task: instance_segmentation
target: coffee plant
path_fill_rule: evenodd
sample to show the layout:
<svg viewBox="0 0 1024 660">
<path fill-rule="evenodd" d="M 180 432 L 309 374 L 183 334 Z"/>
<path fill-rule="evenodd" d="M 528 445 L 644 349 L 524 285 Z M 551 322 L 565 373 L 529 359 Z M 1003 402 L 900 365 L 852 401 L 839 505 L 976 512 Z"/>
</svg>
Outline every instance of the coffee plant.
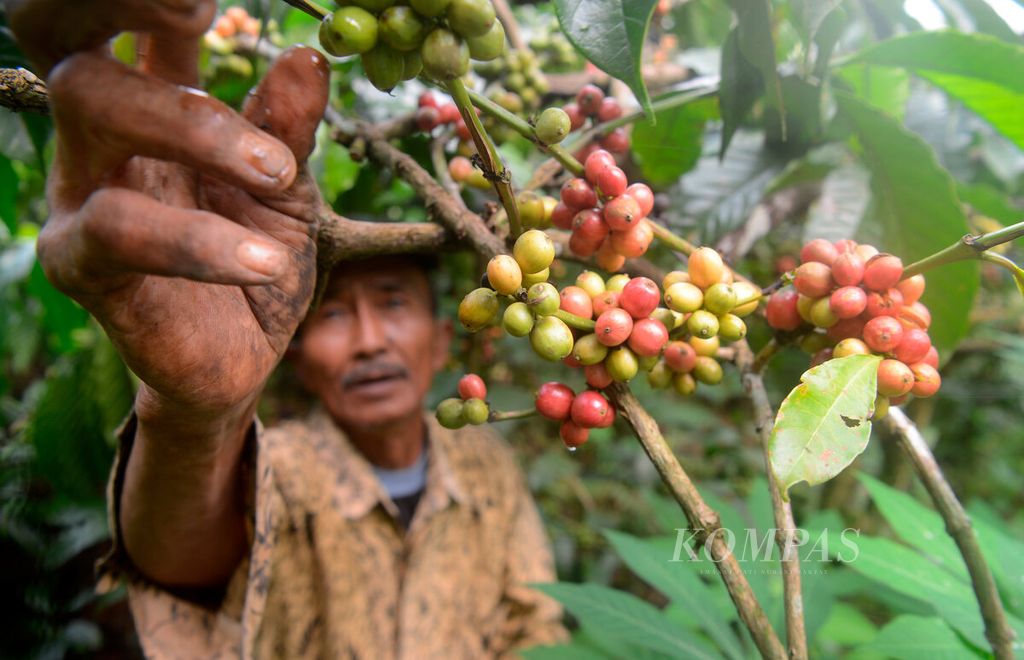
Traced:
<svg viewBox="0 0 1024 660">
<path fill-rule="evenodd" d="M 332 99 L 311 164 L 325 201 L 319 236 L 320 283 L 340 260 L 376 254 L 444 252 L 442 311 L 463 330 L 452 366 L 437 387 L 435 418 L 447 428 L 509 421 L 509 437 L 530 457 L 528 473 L 554 537 L 563 583 L 539 587 L 562 602 L 577 624 L 571 644 L 528 651 L 527 657 L 821 657 L 854 652 L 858 657 L 1013 656 L 1024 648 L 1024 548 L 1006 511 L 1020 506 L 1023 271 L 1020 262 L 1024 127 L 1017 111 L 1024 88 L 1024 46 L 993 2 L 939 2 L 950 30 L 925 30 L 916 16 L 882 2 L 569 0 L 512 9 L 505 0 L 355 0 L 327 6 L 305 0 L 224 4 L 204 40 L 203 82 L 218 98 L 237 104 L 273 58 L 292 43 L 316 43 L 332 58 Z M 33 115 L 30 94 L 46 95 L 4 30 L 0 63 L 22 86 L 1 86 L 0 167 L 0 280 L 25 295 L 4 297 L 2 398 L 5 555 L 56 567 L 93 552 L 102 539 L 102 466 L 110 459 L 110 435 L 131 402 L 129 376 L 97 327 L 47 283 L 33 257 L 51 126 L 45 113 Z M 47 593 L 11 652 L 95 650 L 104 644 L 95 599 L 61 600 L 39 573 L 16 585 L 18 594 Z M 957 500 L 973 469 L 1000 475 L 976 493 L 1000 493 L 1003 511 Z M 56 440 L 85 426 L 96 441 L 86 461 L 57 456 Z M 115 390 L 117 397 L 78 400 L 74 422 L 52 427 L 67 390 Z M 971 441 L 953 450 L 941 427 L 989 439 L 1007 459 L 987 463 Z M 296 410 L 282 371 L 262 411 L 268 421 Z M 764 558 L 751 562 L 727 537 L 767 529 Z M 989 422 L 967 421 L 969 392 L 992 385 Z M 856 561 L 843 557 L 845 529 L 862 523 Z M 113 43 L 113 55 L 134 63 L 135 41 L 127 34 Z M 932 501 L 934 511 L 910 496 L 914 476 Z M 608 569 L 612 547 L 632 573 Z M 816 572 L 821 565 L 843 577 L 845 589 Z M 118 382 L 115 389 L 89 385 L 97 377 Z M 17 330 L 34 323 L 39 337 Z M 63 552 L 45 550 L 55 537 Z"/>
</svg>

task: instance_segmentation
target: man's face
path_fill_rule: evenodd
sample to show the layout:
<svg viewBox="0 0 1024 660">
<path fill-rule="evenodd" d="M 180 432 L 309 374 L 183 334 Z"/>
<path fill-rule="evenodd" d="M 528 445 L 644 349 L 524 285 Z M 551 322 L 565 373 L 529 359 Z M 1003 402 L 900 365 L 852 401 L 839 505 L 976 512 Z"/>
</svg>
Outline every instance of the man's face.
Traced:
<svg viewBox="0 0 1024 660">
<path fill-rule="evenodd" d="M 447 359 L 452 326 L 436 319 L 432 313 L 430 285 L 425 274 L 415 263 L 400 257 L 387 257 L 354 262 L 335 269 L 320 307 L 304 324 L 300 340 L 298 369 L 304 385 L 319 398 L 342 428 L 351 431 L 367 430 L 419 416 L 433 377 Z"/>
</svg>

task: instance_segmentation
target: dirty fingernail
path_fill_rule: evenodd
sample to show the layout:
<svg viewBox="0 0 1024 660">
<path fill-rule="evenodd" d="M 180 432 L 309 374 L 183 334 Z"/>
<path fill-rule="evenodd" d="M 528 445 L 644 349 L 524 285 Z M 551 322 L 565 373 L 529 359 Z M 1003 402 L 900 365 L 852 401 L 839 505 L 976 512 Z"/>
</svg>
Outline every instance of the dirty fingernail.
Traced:
<svg viewBox="0 0 1024 660">
<path fill-rule="evenodd" d="M 243 154 L 247 162 L 265 175 L 275 178 L 283 178 L 291 162 L 290 154 L 277 145 L 272 144 L 257 136 L 250 134 L 243 138 L 242 143 Z"/>
<path fill-rule="evenodd" d="M 240 244 L 236 251 L 236 255 L 240 263 L 250 270 L 265 276 L 277 276 L 283 271 L 285 264 L 285 256 L 281 250 L 265 242 L 256 240 L 249 240 Z"/>
</svg>

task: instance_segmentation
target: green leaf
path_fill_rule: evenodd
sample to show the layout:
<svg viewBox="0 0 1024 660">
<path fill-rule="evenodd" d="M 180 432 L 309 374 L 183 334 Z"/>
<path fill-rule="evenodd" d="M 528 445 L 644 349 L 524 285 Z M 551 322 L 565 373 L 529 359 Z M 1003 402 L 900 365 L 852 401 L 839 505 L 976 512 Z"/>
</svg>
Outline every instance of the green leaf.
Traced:
<svg viewBox="0 0 1024 660">
<path fill-rule="evenodd" d="M 775 47 L 772 28 L 771 4 L 769 0 L 727 0 L 737 17 L 737 38 L 740 51 L 748 62 L 758 69 L 766 90 L 766 109 L 773 111 L 767 114 L 778 118 L 782 127 L 783 138 L 785 134 L 785 109 L 780 82 L 777 73 Z"/>
<path fill-rule="evenodd" d="M 832 171 L 825 177 L 820 197 L 810 207 L 803 234 L 805 242 L 814 238 L 825 238 L 832 241 L 854 237 L 870 201 L 869 173 L 862 167 L 855 164 L 846 164 Z"/>
<path fill-rule="evenodd" d="M 579 52 L 597 67 L 628 85 L 635 95 L 646 113 L 651 114 L 650 99 L 642 76 L 642 51 L 648 28 L 657 0 L 555 0 L 555 10 L 564 33 Z"/>
<path fill-rule="evenodd" d="M 853 355 L 830 360 L 804 373 L 799 384 L 786 398 L 780 407 L 769 443 L 769 462 L 783 496 L 788 497 L 789 487 L 803 480 L 813 486 L 829 480 L 845 468 L 866 448 L 872 426 L 869 419 L 876 396 L 877 367 L 882 358 L 876 356 Z"/>
<path fill-rule="evenodd" d="M 719 655 L 689 634 L 675 626 L 658 609 L 633 595 L 596 584 L 582 584 L 558 583 L 530 585 L 562 603 L 585 626 L 592 626 L 600 630 L 605 635 L 680 658 L 705 658 L 712 660 Z"/>
<path fill-rule="evenodd" d="M 879 65 L 903 67 L 928 80 L 987 121 L 997 130 L 1020 147 L 1024 149 L 1024 119 L 1017 110 L 1024 102 L 1024 46 L 1007 43 L 991 36 L 979 34 L 968 34 L 952 31 L 938 31 L 911 34 L 891 39 L 868 48 L 855 56 L 856 61 Z"/>
<path fill-rule="evenodd" d="M 536 646 L 517 651 L 525 660 L 607 660 L 606 656 L 580 644 L 570 643 L 566 644 L 543 646 Z"/>
<path fill-rule="evenodd" d="M 681 176 L 695 166 L 701 154 L 705 123 L 717 116 L 717 105 L 714 99 L 700 99 L 656 114 L 656 124 L 639 123 L 634 127 L 631 139 L 632 154 L 639 164 L 644 176 L 653 187 L 664 187 L 673 183 Z"/>
<path fill-rule="evenodd" d="M 819 631 L 818 639 L 831 641 L 843 645 L 861 644 L 872 640 L 876 635 L 878 631 L 875 625 L 860 610 L 844 602 L 838 602 L 833 605 L 833 609 L 829 618 Z"/>
<path fill-rule="evenodd" d="M 970 231 L 963 209 L 956 197 L 952 178 L 935 159 L 934 152 L 917 136 L 904 129 L 897 121 L 847 94 L 838 93 L 839 109 L 852 125 L 863 149 L 863 161 L 872 174 L 872 188 L 877 214 L 884 227 L 884 249 L 901 257 L 904 263 L 909 264 L 946 248 Z M 972 260 L 946 265 L 926 273 L 927 288 L 922 300 L 931 310 L 933 321 L 929 330 L 933 344 L 947 358 L 968 331 L 969 315 L 979 284 L 978 264 Z"/>
<path fill-rule="evenodd" d="M 623 560 L 636 574 L 671 600 L 674 605 L 680 606 L 696 619 L 700 626 L 716 644 L 717 648 L 729 657 L 740 659 L 744 654 L 736 637 L 730 629 L 728 621 L 718 617 L 716 612 L 706 606 L 713 596 L 695 571 L 696 564 L 687 561 L 671 562 L 673 547 L 642 540 L 620 532 L 605 529 L 604 534 Z"/>
<path fill-rule="evenodd" d="M 741 49 L 738 28 L 734 27 L 729 33 L 721 50 L 721 80 L 719 92 L 720 115 L 723 121 L 719 151 L 719 160 L 723 159 L 735 133 L 764 91 L 763 77 L 757 67 L 747 60 Z"/>
<path fill-rule="evenodd" d="M 839 69 L 836 73 L 840 81 L 852 90 L 854 94 L 864 101 L 890 115 L 902 119 L 905 113 L 910 91 L 909 74 L 902 69 L 893 67 L 871 66 L 864 64 L 849 64 Z"/>
<path fill-rule="evenodd" d="M 957 195 L 961 201 L 968 204 L 978 212 L 1006 224 L 1016 223 L 1024 214 L 1024 207 L 1019 206 L 1005 193 L 990 185 L 982 183 L 969 184 L 957 182 Z"/>
<path fill-rule="evenodd" d="M 947 534 L 943 520 L 939 514 L 917 502 L 914 498 L 907 494 L 899 491 L 864 473 L 857 476 L 869 492 L 877 507 L 898 537 L 921 552 L 927 558 L 953 575 L 963 580 L 969 579 L 966 566 L 952 538 Z"/>
<path fill-rule="evenodd" d="M 1020 37 L 992 7 L 987 0 L 938 0 L 941 7 L 950 9 L 946 14 L 951 14 L 956 18 L 955 23 L 960 30 L 966 32 L 979 32 L 989 34 L 1002 40 L 1012 43 L 1020 43 Z"/>
<path fill-rule="evenodd" d="M 1005 605 L 1019 616 L 1024 616 L 1024 543 L 1008 535 L 1000 526 L 991 524 L 972 512 L 972 524 L 980 546 L 999 586 Z"/>
<path fill-rule="evenodd" d="M 911 615 L 901 615 L 886 625 L 875 639 L 861 648 L 872 650 L 882 653 L 886 656 L 900 660 L 959 660 L 963 658 L 977 657 L 974 653 L 949 626 L 937 617 L 922 617 Z"/>
<path fill-rule="evenodd" d="M 9 159 L 0 154 L 0 219 L 7 228 L 10 235 L 16 234 L 17 229 L 17 215 L 16 206 L 18 191 L 18 177 Z"/>
</svg>

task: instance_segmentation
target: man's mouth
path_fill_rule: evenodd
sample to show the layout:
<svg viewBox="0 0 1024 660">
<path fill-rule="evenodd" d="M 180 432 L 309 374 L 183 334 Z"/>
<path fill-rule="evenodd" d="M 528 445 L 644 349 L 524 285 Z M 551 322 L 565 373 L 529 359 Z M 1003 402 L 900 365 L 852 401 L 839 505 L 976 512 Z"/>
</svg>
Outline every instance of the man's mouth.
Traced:
<svg viewBox="0 0 1024 660">
<path fill-rule="evenodd" d="M 400 380 L 404 380 L 407 376 L 407 370 L 397 365 L 369 365 L 361 367 L 357 367 L 343 378 L 342 385 L 347 390 L 355 390 L 374 389 L 378 387 L 386 387 Z"/>
</svg>

